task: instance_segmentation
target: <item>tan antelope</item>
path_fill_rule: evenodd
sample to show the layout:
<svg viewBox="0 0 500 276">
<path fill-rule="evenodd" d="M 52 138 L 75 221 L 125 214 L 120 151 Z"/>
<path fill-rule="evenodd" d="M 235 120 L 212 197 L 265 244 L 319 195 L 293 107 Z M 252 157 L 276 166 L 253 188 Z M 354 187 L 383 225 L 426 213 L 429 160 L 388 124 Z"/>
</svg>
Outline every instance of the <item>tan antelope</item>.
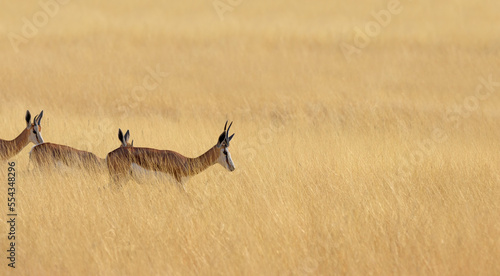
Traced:
<svg viewBox="0 0 500 276">
<path fill-rule="evenodd" d="M 137 180 L 142 176 L 162 177 L 172 178 L 185 190 L 184 184 L 188 178 L 197 174 L 203 171 L 214 164 L 218 163 L 230 171 L 234 171 L 235 167 L 228 149 L 230 142 L 235 134 L 229 136 L 229 131 L 231 123 L 226 131 L 227 121 L 223 132 L 219 137 L 217 144 L 200 156 L 195 158 L 188 158 L 174 151 L 135 147 L 131 148 L 119 148 L 109 153 L 106 158 L 108 168 L 112 182 L 120 187 L 122 181 L 127 179 L 131 176 Z"/>
<path fill-rule="evenodd" d="M 36 145 L 44 142 L 41 133 L 41 127 L 40 123 L 43 116 L 43 109 L 40 114 L 39 114 L 34 117 L 33 123 L 30 122 L 31 118 L 31 113 L 30 115 L 29 109 L 26 113 L 25 118 L 27 126 L 15 139 L 9 141 L 0 139 L 0 160 L 6 160 L 11 158 L 20 152 L 23 148 L 27 146 L 30 142 Z"/>
<path fill-rule="evenodd" d="M 68 146 L 50 143 L 45 143 L 35 146 L 30 152 L 30 161 L 40 169 L 55 168 L 65 166 L 70 168 L 83 169 L 90 173 L 101 172 L 106 169 L 106 163 L 104 159 L 98 157 L 93 153 L 76 149 Z M 128 129 L 124 136 L 120 128 L 118 137 L 121 143 L 121 147 L 131 147 L 134 145 L 128 143 L 130 136 Z"/>
</svg>

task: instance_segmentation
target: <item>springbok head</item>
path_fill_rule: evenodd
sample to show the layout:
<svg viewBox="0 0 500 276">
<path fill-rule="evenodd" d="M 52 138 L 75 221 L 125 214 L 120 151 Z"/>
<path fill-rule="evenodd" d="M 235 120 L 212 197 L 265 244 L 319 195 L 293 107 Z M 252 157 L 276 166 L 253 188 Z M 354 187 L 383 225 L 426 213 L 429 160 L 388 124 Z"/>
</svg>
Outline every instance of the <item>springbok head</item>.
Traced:
<svg viewBox="0 0 500 276">
<path fill-rule="evenodd" d="M 232 121 L 226 131 L 227 124 L 228 122 L 227 120 L 224 128 L 224 132 L 219 136 L 218 142 L 216 146 L 219 150 L 220 149 L 218 161 L 217 162 L 230 171 L 234 171 L 235 167 L 228 149 L 230 142 L 234 135 L 233 133 L 230 137 L 229 135 L 229 130 L 232 124 Z"/>
<path fill-rule="evenodd" d="M 43 109 L 40 114 L 36 115 L 33 120 L 33 123 L 31 123 L 31 115 L 28 109 L 25 118 L 27 126 L 26 128 L 28 132 L 29 136 L 28 137 L 29 142 L 30 142 L 36 145 L 41 144 L 44 142 L 42 137 L 41 134 L 41 120 L 43 116 Z"/>
<path fill-rule="evenodd" d="M 120 128 L 118 134 L 118 137 L 121 143 L 120 147 L 133 147 L 133 139 L 131 143 L 128 142 L 130 137 L 130 134 L 128 129 L 124 136 Z"/>
</svg>

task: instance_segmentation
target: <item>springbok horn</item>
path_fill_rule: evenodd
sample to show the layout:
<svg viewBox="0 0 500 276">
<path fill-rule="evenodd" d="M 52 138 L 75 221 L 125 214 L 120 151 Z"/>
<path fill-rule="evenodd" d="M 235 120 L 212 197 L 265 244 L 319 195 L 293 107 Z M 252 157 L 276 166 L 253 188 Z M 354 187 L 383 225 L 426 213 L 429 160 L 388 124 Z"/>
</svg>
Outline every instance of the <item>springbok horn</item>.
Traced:
<svg viewBox="0 0 500 276">
<path fill-rule="evenodd" d="M 38 125 L 42 124 L 41 123 L 41 120 L 43 116 L 43 109 L 39 115 L 38 120 L 37 126 Z"/>
<path fill-rule="evenodd" d="M 233 122 L 231 122 L 226 132 L 226 136 L 227 138 L 230 128 L 231 127 Z"/>
</svg>

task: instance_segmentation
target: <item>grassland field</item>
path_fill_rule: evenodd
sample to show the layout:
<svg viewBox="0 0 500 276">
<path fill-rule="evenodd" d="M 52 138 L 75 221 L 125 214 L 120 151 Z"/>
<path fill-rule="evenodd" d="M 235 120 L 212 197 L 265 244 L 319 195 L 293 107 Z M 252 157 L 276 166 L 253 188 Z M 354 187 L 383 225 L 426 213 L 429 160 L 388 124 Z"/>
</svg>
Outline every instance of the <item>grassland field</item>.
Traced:
<svg viewBox="0 0 500 276">
<path fill-rule="evenodd" d="M 7 266 L 8 225 L 0 222 L 0 270 L 2 275 L 500 275 L 500 69 L 500 3 L 496 1 L 321 1 L 169 1 L 147 0 L 52 2 L 51 15 L 36 0 L 23 1 L 6 1 L 0 10 L 0 139 L 13 139 L 25 128 L 24 115 L 28 108 L 33 114 L 43 110 L 42 135 L 45 141 L 90 151 L 103 158 L 118 146 L 117 129 L 130 130 L 134 146 L 174 150 L 192 158 L 214 146 L 226 120 L 232 120 L 235 136 L 229 148 L 237 170 L 232 173 L 217 165 L 190 179 L 183 193 L 172 184 L 152 179 L 146 183 L 130 181 L 118 191 L 110 191 L 108 174 L 87 175 L 76 170 L 59 170 L 37 174 L 28 167 L 30 145 L 9 161 L 16 161 L 18 216 L 16 242 L 16 269 Z M 7 222 L 7 164 L 0 165 L 0 219 Z M 379 24 L 376 18 L 393 5 L 398 7 Z"/>
</svg>

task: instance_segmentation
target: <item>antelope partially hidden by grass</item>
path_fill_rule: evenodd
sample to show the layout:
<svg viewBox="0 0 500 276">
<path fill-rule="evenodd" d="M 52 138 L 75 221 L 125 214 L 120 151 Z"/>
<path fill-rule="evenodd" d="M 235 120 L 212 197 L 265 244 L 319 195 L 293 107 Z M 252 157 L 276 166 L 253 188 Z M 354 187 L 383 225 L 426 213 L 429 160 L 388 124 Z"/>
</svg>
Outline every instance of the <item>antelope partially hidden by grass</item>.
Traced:
<svg viewBox="0 0 500 276">
<path fill-rule="evenodd" d="M 30 142 L 36 145 L 44 142 L 41 133 L 41 127 L 40 123 L 43 116 L 43 111 L 39 114 L 34 117 L 33 123 L 30 122 L 31 118 L 31 115 L 28 109 L 25 116 L 26 124 L 26 128 L 14 139 L 9 141 L 0 139 L 0 161 L 5 160 L 11 158 L 20 152 L 23 148 L 27 146 Z"/>
<path fill-rule="evenodd" d="M 106 168 L 106 163 L 104 159 L 98 157 L 93 153 L 76 149 L 68 146 L 50 143 L 45 143 L 34 146 L 30 153 L 30 161 L 40 169 L 52 169 L 64 166 L 69 168 L 86 170 L 88 173 L 103 172 Z M 128 142 L 130 135 L 128 129 L 124 136 L 120 128 L 118 137 L 121 143 L 121 147 L 129 147 L 133 146 L 133 141 L 130 145 Z"/>
<path fill-rule="evenodd" d="M 169 178 L 173 177 L 180 187 L 185 190 L 184 184 L 188 178 L 197 174 L 203 171 L 214 164 L 218 163 L 230 171 L 234 171 L 235 167 L 228 149 L 230 142 L 235 134 L 229 136 L 229 130 L 232 124 L 232 122 L 226 130 L 227 121 L 223 132 L 219 137 L 217 144 L 200 156 L 195 158 L 188 158 L 174 151 L 135 147 L 119 148 L 109 153 L 106 159 L 109 172 L 113 184 L 120 186 L 123 180 L 127 179 L 131 176 L 138 179 L 138 176 L 145 175 L 152 173 L 154 177 L 168 176 Z"/>
</svg>

